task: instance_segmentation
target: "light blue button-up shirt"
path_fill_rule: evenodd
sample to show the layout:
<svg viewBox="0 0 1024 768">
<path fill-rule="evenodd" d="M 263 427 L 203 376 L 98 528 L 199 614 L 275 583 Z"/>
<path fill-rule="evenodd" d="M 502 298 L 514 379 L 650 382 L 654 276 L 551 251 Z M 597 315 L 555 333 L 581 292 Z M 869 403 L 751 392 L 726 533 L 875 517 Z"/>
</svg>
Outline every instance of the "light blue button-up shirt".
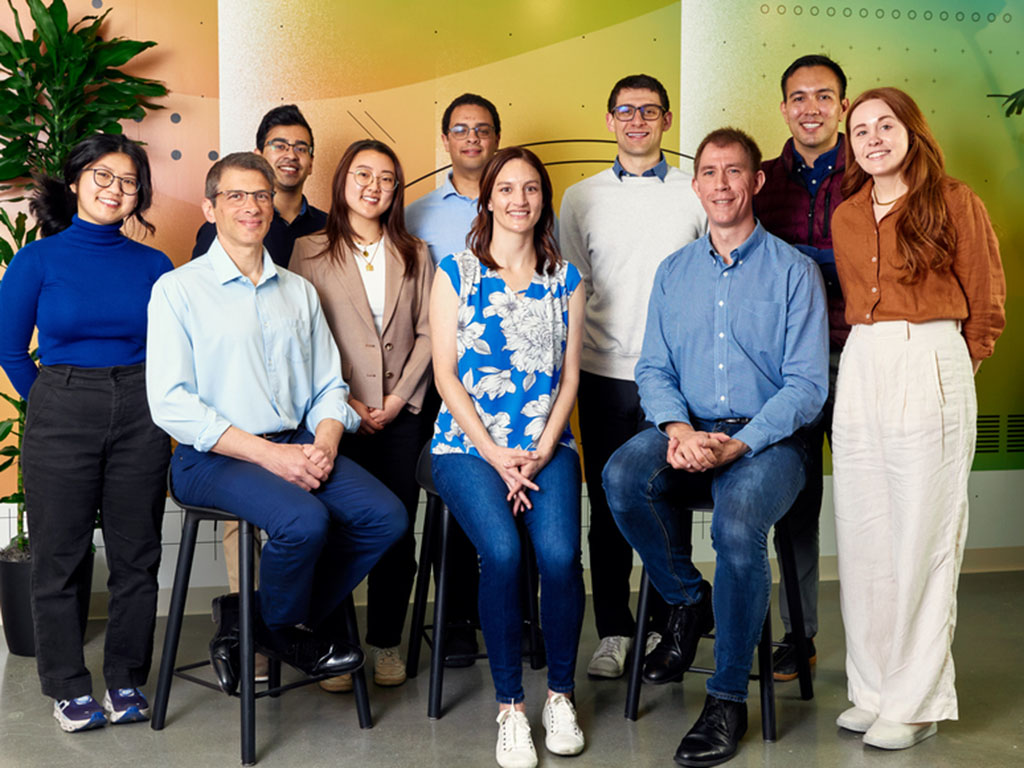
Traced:
<svg viewBox="0 0 1024 768">
<path fill-rule="evenodd" d="M 750 418 L 749 422 L 733 436 L 750 446 L 752 455 L 814 421 L 825 402 L 828 386 L 828 335 L 824 287 L 818 266 L 787 243 L 767 233 L 759 223 L 748 239 L 730 254 L 730 266 L 715 251 L 707 234 L 664 259 L 657 272 L 650 300 L 643 347 L 635 372 L 643 407 L 649 420 L 660 428 L 671 422 L 691 423 L 691 419 Z"/>
<path fill-rule="evenodd" d="M 342 378 L 340 355 L 323 314 L 314 287 L 303 278 L 275 265 L 264 248 L 262 276 L 256 285 L 243 275 L 216 239 L 206 255 L 162 276 L 154 286 L 148 309 L 147 364 L 146 374 L 149 405 L 155 423 L 179 442 L 201 451 L 210 451 L 230 425 L 253 434 L 273 433 L 305 426 L 313 433 L 323 418 L 336 419 L 349 431 L 357 429 L 360 419 L 347 402 L 348 388 Z"/>
<path fill-rule="evenodd" d="M 408 205 L 405 210 L 405 223 L 408 231 L 426 242 L 433 262 L 436 266 L 445 256 L 467 250 L 466 239 L 477 213 L 477 198 L 470 198 L 460 194 L 453 185 L 451 173 L 448 173 L 442 186 Z"/>
</svg>

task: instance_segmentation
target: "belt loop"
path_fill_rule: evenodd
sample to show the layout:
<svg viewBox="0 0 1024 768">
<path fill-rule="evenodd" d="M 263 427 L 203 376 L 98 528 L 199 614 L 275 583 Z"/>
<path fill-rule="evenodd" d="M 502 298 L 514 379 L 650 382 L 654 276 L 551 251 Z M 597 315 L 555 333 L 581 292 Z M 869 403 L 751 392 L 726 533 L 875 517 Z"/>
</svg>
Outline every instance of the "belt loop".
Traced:
<svg viewBox="0 0 1024 768">
<path fill-rule="evenodd" d="M 911 332 L 912 324 L 908 321 L 904 321 L 905 327 L 906 336 L 906 340 L 911 340 Z"/>
<path fill-rule="evenodd" d="M 67 366 L 64 375 L 64 382 L 65 386 L 69 386 L 71 379 L 73 370 L 72 366 Z"/>
</svg>

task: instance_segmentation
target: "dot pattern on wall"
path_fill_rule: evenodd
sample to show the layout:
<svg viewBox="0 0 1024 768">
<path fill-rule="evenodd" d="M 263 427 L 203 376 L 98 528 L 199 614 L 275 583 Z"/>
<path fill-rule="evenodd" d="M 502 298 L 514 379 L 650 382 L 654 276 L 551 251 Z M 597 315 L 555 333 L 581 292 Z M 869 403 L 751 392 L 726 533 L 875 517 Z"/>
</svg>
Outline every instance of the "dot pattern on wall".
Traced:
<svg viewBox="0 0 1024 768">
<path fill-rule="evenodd" d="M 774 7 L 766 3 L 760 6 L 760 12 L 765 15 L 785 16 L 788 12 L 800 17 L 805 11 L 814 17 L 823 12 L 827 17 L 833 17 L 840 13 L 847 18 L 853 17 L 855 13 L 861 18 L 868 18 L 871 14 L 870 8 L 862 7 L 856 9 L 846 6 L 839 8 L 832 6 L 821 7 L 813 5 L 806 8 L 798 4 L 790 6 L 780 4 Z M 990 12 L 984 16 L 988 23 L 995 23 L 998 19 L 1007 24 L 1012 23 L 1013 17 L 1011 13 L 1005 13 L 1000 17 L 998 13 Z M 967 20 L 967 13 L 958 10 L 952 17 L 957 22 L 962 23 Z M 900 9 L 892 9 L 887 12 L 893 20 L 899 20 L 904 15 Z M 885 19 L 887 11 L 881 8 L 876 8 L 873 15 L 880 20 Z M 970 14 L 970 20 L 974 23 L 981 23 L 982 13 L 975 11 Z M 923 21 L 931 21 L 935 17 L 932 11 L 926 10 L 921 15 Z M 939 21 L 949 21 L 951 17 L 949 11 L 941 11 L 938 15 Z M 913 21 L 917 19 L 918 13 L 914 10 L 907 10 L 906 18 Z"/>
<path fill-rule="evenodd" d="M 180 160 L 182 156 L 182 154 L 180 150 L 175 149 L 171 153 L 171 158 L 174 160 Z"/>
</svg>

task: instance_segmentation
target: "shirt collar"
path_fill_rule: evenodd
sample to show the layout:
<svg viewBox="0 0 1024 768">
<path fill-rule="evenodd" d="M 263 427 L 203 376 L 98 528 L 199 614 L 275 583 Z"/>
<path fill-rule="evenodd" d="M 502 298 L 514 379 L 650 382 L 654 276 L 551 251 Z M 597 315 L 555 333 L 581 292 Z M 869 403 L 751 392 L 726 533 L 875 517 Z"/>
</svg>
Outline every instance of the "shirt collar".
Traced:
<svg viewBox="0 0 1024 768">
<path fill-rule="evenodd" d="M 724 260 L 716 250 L 711 240 L 710 230 L 703 236 L 704 247 L 715 263 L 727 268 L 735 266 L 739 262 L 744 260 L 762 246 L 768 234 L 759 221 L 755 220 L 755 228 L 744 242 L 729 254 L 733 261 L 731 265 L 726 265 Z"/>
<path fill-rule="evenodd" d="M 216 278 L 223 285 L 237 279 L 242 279 L 248 282 L 248 278 L 243 275 L 220 243 L 219 239 L 215 238 L 207 253 Z M 267 250 L 264 246 L 263 251 L 263 266 L 261 276 L 258 285 L 278 276 L 278 271 Z"/>
<path fill-rule="evenodd" d="M 663 152 L 661 153 L 659 162 L 653 167 L 640 174 L 641 177 L 656 177 L 663 182 L 668 174 L 669 167 Z M 621 180 L 623 176 L 636 177 L 637 175 L 626 170 L 620 162 L 617 155 L 612 168 L 613 173 L 617 179 Z"/>
<path fill-rule="evenodd" d="M 454 185 L 452 173 L 450 171 L 446 176 L 445 181 L 441 188 L 441 198 L 447 198 L 454 195 L 464 200 L 475 202 L 476 198 L 470 198 L 458 192 Z"/>
</svg>

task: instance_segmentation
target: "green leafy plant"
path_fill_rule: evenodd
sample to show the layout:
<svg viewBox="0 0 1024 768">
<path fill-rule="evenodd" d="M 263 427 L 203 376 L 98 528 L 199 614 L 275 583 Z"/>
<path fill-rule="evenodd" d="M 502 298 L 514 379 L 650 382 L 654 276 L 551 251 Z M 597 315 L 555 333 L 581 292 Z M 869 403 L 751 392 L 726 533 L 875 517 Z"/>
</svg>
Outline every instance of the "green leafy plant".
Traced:
<svg viewBox="0 0 1024 768">
<path fill-rule="evenodd" d="M 1008 118 L 1014 114 L 1021 115 L 1024 111 L 1024 88 L 1011 94 L 989 94 L 989 98 L 997 98 L 1004 99 L 1003 106 L 1005 109 L 1005 114 Z"/>
<path fill-rule="evenodd" d="M 16 38 L 0 31 L 0 185 L 4 206 L 23 202 L 36 175 L 59 176 L 70 149 L 84 138 L 95 133 L 122 133 L 121 120 L 143 118 L 148 110 L 163 108 L 152 100 L 165 96 L 168 90 L 160 81 L 128 75 L 122 68 L 143 51 L 157 44 L 118 37 L 106 40 L 99 33 L 111 9 L 99 16 L 88 15 L 70 25 L 64 0 L 54 0 L 47 6 L 40 0 L 24 0 L 34 24 L 31 36 L 26 36 L 14 0 L 6 0 L 13 15 Z M 14 215 L 0 207 L 0 267 L 5 269 L 18 250 L 36 238 L 37 228 L 23 211 Z M 15 415 L 0 422 L 0 440 L 14 435 L 18 442 L 0 449 L 0 472 L 10 468 L 20 456 L 26 404 L 19 399 L 0 393 L 15 409 Z M 24 492 L 19 468 L 17 491 L 0 502 L 18 504 L 17 534 L 5 552 L 27 551 L 27 537 L 24 530 Z"/>
</svg>

